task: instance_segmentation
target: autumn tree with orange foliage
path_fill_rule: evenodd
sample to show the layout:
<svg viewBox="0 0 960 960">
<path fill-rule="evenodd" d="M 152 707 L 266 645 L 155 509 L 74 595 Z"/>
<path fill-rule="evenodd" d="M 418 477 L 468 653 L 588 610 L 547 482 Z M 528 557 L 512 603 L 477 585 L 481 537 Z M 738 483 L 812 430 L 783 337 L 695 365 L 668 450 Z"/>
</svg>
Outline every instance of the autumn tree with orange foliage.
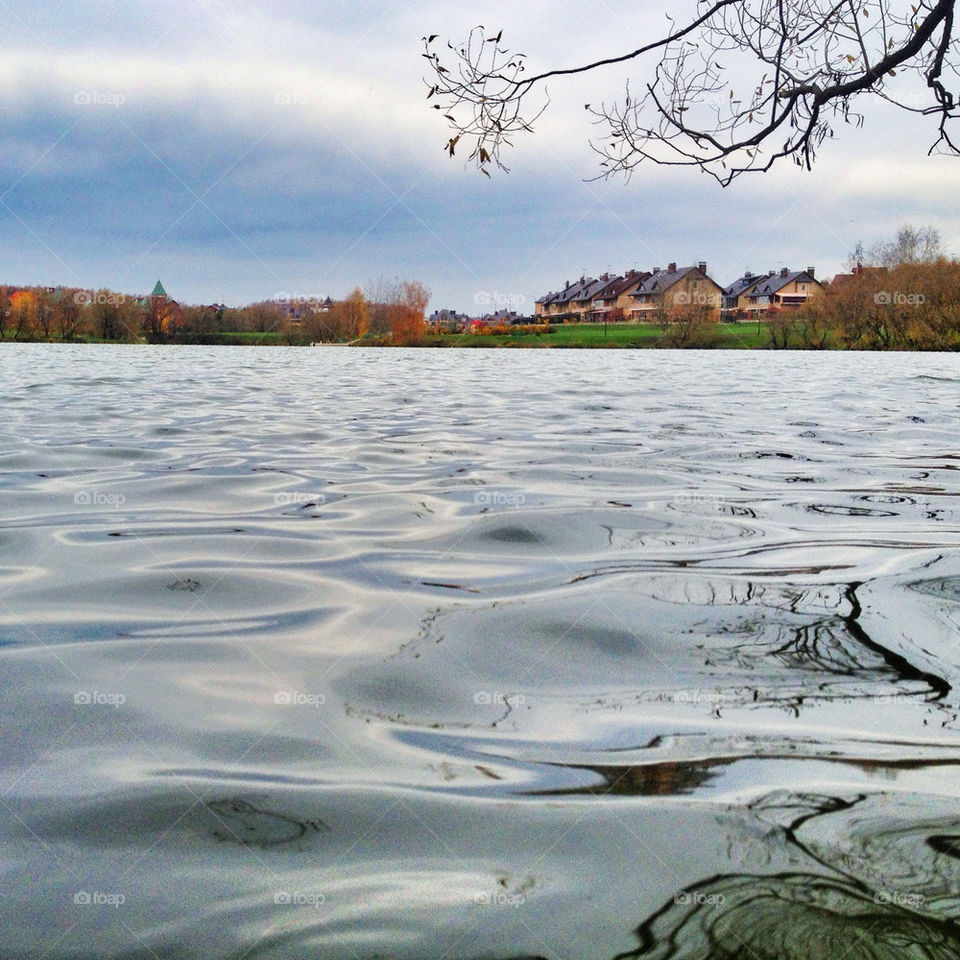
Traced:
<svg viewBox="0 0 960 960">
<path fill-rule="evenodd" d="M 394 301 L 388 305 L 388 313 L 392 342 L 397 345 L 412 345 L 422 342 L 426 332 L 425 314 L 430 294 L 419 281 L 401 283 Z"/>
<path fill-rule="evenodd" d="M 319 308 L 316 303 L 303 313 L 302 330 L 312 342 L 335 342 L 363 337 L 368 332 L 369 324 L 370 305 L 361 289 L 357 286 L 346 299 L 333 302 L 327 309 Z"/>
<path fill-rule="evenodd" d="M 10 329 L 14 340 L 29 339 L 36 335 L 36 327 L 37 309 L 36 296 L 31 290 L 19 290 L 10 295 Z"/>
<path fill-rule="evenodd" d="M 830 336 L 847 349 L 960 350 L 960 263 L 942 258 L 931 263 L 905 263 L 892 267 L 865 267 L 827 288 L 822 296 L 804 307 L 797 315 L 797 323 L 817 330 L 815 346 L 823 344 Z"/>
<path fill-rule="evenodd" d="M 333 304 L 330 313 L 333 314 L 332 323 L 340 332 L 341 337 L 349 339 L 356 339 L 365 335 L 369 325 L 369 311 L 366 299 L 362 291 L 357 286 L 346 299 Z"/>
<path fill-rule="evenodd" d="M 162 296 L 150 296 L 146 302 L 144 320 L 144 331 L 151 343 L 164 340 L 168 332 L 169 326 L 167 311 L 167 299 Z"/>
</svg>

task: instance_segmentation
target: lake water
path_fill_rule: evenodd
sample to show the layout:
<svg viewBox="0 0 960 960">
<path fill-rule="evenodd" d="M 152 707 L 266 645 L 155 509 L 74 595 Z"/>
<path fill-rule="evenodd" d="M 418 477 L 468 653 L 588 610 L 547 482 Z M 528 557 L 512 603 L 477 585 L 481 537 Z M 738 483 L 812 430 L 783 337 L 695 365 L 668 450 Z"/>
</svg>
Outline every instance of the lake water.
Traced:
<svg viewBox="0 0 960 960">
<path fill-rule="evenodd" d="M 63 958 L 550 958 L 730 960 L 957 958 L 960 940 L 960 356 L 694 352 L 373 350 L 3 345 L 0 349 L 0 752 L 0 957 Z"/>
</svg>

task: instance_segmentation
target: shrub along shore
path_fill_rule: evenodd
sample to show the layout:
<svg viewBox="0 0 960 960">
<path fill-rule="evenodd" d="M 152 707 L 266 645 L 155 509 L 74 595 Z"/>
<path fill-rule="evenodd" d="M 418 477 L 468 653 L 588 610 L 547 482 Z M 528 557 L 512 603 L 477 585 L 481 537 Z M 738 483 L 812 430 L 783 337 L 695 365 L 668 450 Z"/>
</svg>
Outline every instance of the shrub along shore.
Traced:
<svg viewBox="0 0 960 960">
<path fill-rule="evenodd" d="M 948 345 L 863 343 L 845 344 L 837 337 L 829 337 L 817 342 L 805 342 L 803 334 L 788 321 L 775 321 L 775 325 L 768 322 L 754 323 L 713 323 L 709 328 L 693 332 L 678 330 L 671 325 L 649 324 L 619 324 L 615 325 L 569 324 L 544 327 L 537 334 L 502 332 L 483 335 L 427 333 L 417 341 L 400 344 L 393 342 L 389 336 L 370 336 L 348 341 L 311 342 L 308 338 L 289 333 L 229 332 L 181 336 L 164 342 L 168 344 L 272 347 L 284 346 L 397 347 L 483 349 L 706 349 L 746 350 L 767 349 L 806 350 L 814 349 L 859 350 L 960 351 L 960 337 Z M 52 338 L 31 338 L 28 342 L 91 344 L 127 343 L 132 341 L 82 337 Z"/>
</svg>

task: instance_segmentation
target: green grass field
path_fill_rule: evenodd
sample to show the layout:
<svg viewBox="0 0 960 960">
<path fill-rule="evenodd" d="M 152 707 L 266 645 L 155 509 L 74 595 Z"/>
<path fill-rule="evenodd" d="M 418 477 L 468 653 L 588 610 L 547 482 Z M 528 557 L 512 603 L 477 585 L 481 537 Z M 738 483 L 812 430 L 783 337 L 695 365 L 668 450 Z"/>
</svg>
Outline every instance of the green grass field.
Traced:
<svg viewBox="0 0 960 960">
<path fill-rule="evenodd" d="M 592 324 L 565 324 L 552 326 L 549 333 L 510 333 L 501 335 L 447 334 L 429 334 L 423 341 L 423 346 L 450 348 L 597 348 L 660 348 L 672 346 L 667 326 L 652 324 L 612 324 L 607 326 Z M 709 326 L 707 342 L 689 346 L 725 349 L 762 349 L 772 346 L 766 325 L 717 323 Z M 248 345 L 252 346 L 309 345 L 309 338 L 275 333 L 222 332 L 198 335 L 181 335 L 171 342 L 202 345 Z M 354 341 L 357 346 L 390 346 L 389 336 Z M 76 342 L 104 343 L 113 342 L 91 337 L 76 338 Z"/>
<path fill-rule="evenodd" d="M 646 324 L 612 324 L 607 326 L 591 324 L 570 324 L 553 327 L 550 333 L 538 334 L 474 335 L 429 335 L 426 342 L 431 346 L 485 348 L 510 346 L 540 348 L 655 348 L 669 345 L 665 338 L 666 328 L 660 325 Z M 725 349 L 752 349 L 769 347 L 769 337 L 765 329 L 754 324 L 718 324 L 712 329 L 713 341 L 711 347 Z"/>
</svg>

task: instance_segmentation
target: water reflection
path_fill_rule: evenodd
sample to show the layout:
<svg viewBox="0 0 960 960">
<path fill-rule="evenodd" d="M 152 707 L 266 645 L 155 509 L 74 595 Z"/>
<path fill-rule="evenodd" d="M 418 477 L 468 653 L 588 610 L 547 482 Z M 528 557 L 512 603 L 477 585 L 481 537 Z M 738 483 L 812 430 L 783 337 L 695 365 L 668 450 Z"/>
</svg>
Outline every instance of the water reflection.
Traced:
<svg viewBox="0 0 960 960">
<path fill-rule="evenodd" d="M 770 876 L 731 875 L 708 880 L 677 893 L 672 900 L 636 929 L 642 946 L 616 958 L 641 957 L 651 960 L 807 960 L 818 957 L 851 960 L 955 960 L 960 953 L 960 931 L 951 923 L 914 914 L 909 909 L 820 876 L 801 874 Z"/>
<path fill-rule="evenodd" d="M 891 817 L 887 798 L 861 796 L 849 798 L 779 793 L 750 804 L 746 809 L 773 828 L 764 835 L 764 842 L 815 863 L 823 872 L 776 872 L 768 875 L 731 873 L 714 876 L 684 887 L 636 929 L 640 947 L 618 956 L 655 959 L 722 960 L 749 956 L 761 960 L 806 960 L 810 957 L 852 957 L 861 960 L 892 960 L 904 957 L 943 960 L 960 956 L 960 929 L 950 919 L 960 905 L 960 866 L 943 858 L 955 856 L 953 837 L 930 832 L 958 820 L 904 824 Z M 864 878 L 861 869 L 868 861 L 870 877 Z"/>
<path fill-rule="evenodd" d="M 242 797 L 206 802 L 206 808 L 215 815 L 217 824 L 212 833 L 219 840 L 245 845 L 266 847 L 298 840 L 309 833 L 318 833 L 329 829 L 323 821 L 315 820 L 302 821 L 290 816 L 265 809 Z"/>
<path fill-rule="evenodd" d="M 875 618 L 868 624 L 859 595 L 863 582 L 800 584 L 678 574 L 622 574 L 598 584 L 573 584 L 524 601 L 466 602 L 430 609 L 415 637 L 408 637 L 378 665 L 366 664 L 355 674 L 351 709 L 410 725 L 501 727 L 506 720 L 520 733 L 537 729 L 544 714 L 565 703 L 570 714 L 654 703 L 663 711 L 717 718 L 777 708 L 798 716 L 829 703 L 848 713 L 892 705 L 921 714 L 920 726 L 939 714 L 947 717 L 952 684 L 945 661 L 936 673 L 929 657 Z M 877 710 L 879 723 L 897 711 Z M 901 731 L 897 717 L 890 734 Z"/>
</svg>

